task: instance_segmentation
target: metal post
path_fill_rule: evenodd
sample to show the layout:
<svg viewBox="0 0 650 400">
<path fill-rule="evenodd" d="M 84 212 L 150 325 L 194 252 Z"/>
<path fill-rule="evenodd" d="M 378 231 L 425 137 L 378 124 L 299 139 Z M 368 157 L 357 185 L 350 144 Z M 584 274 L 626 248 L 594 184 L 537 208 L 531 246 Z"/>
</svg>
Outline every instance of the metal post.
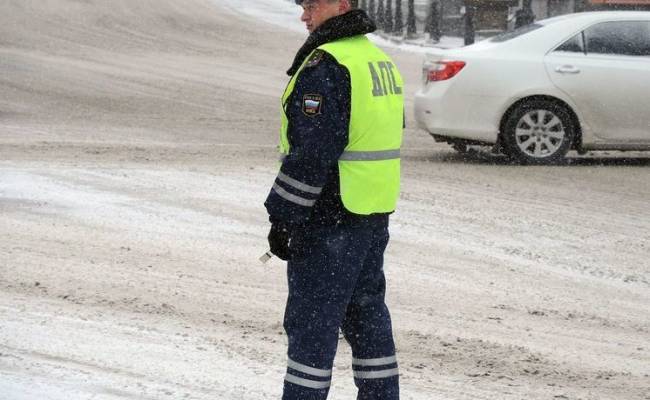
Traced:
<svg viewBox="0 0 650 400">
<path fill-rule="evenodd" d="M 475 30 L 474 25 L 475 7 L 471 5 L 469 1 L 465 1 L 464 30 L 464 45 L 472 45 L 475 41 Z"/>
<path fill-rule="evenodd" d="M 403 33 L 404 28 L 402 10 L 402 0 L 396 0 L 395 15 L 394 33 L 400 37 Z"/>
<path fill-rule="evenodd" d="M 407 27 L 407 36 L 411 37 L 416 35 L 417 31 L 415 16 L 414 7 L 414 0 L 408 0 L 408 4 Z"/>
<path fill-rule="evenodd" d="M 386 0 L 385 14 L 384 19 L 384 31 L 387 33 L 392 33 L 393 29 L 393 23 L 392 4 L 392 0 Z"/>
<path fill-rule="evenodd" d="M 376 19 L 375 21 L 378 28 L 383 30 L 384 28 L 384 20 L 385 16 L 384 7 L 384 0 L 378 0 L 378 6 L 376 12 Z"/>
</svg>

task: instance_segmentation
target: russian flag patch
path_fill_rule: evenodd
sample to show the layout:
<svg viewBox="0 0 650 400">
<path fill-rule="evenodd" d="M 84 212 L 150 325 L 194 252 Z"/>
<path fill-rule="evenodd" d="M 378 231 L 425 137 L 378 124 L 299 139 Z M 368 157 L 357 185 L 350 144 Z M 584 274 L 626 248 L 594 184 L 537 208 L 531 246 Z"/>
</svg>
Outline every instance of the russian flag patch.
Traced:
<svg viewBox="0 0 650 400">
<path fill-rule="evenodd" d="M 305 115 L 310 116 L 315 116 L 321 114 L 322 100 L 323 102 L 322 96 L 317 94 L 307 94 L 303 96 L 303 103 L 302 110 Z"/>
</svg>

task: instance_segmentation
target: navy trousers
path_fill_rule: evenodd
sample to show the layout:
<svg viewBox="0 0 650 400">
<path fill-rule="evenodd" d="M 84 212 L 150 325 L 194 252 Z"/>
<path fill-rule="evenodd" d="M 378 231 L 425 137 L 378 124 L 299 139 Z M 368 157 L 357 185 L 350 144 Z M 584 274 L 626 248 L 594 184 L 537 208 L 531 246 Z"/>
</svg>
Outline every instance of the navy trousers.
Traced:
<svg viewBox="0 0 650 400">
<path fill-rule="evenodd" d="M 387 219 L 356 225 L 342 225 L 311 228 L 292 238 L 293 257 L 288 264 L 288 298 L 285 312 L 284 327 L 288 337 L 288 363 L 282 400 L 326 400 L 331 382 L 332 368 L 338 342 L 339 329 L 343 333 L 352 350 L 353 356 L 351 360 L 355 383 L 358 389 L 358 400 L 399 400 L 398 373 L 390 316 L 385 301 L 385 279 L 383 269 L 383 254 L 389 239 Z"/>
</svg>

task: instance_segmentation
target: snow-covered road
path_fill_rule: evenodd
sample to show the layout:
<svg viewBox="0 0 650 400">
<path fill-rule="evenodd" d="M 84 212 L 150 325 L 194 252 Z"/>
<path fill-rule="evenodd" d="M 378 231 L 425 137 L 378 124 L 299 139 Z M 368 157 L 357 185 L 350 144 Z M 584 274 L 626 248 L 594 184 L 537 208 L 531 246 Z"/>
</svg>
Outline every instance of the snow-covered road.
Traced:
<svg viewBox="0 0 650 400">
<path fill-rule="evenodd" d="M 266 248 L 266 216 L 262 204 L 275 173 L 279 94 L 286 83 L 284 72 L 305 36 L 233 11 L 232 1 L 106 0 L 91 2 L 10 0 L 0 3 L 0 400 L 83 399 L 278 399 L 285 365 L 285 339 L 281 324 L 286 288 L 282 262 L 274 260 L 264 267 L 256 259 Z M 409 124 L 403 152 L 403 193 L 392 223 L 386 267 L 402 377 L 403 400 L 534 399 L 601 399 L 648 400 L 650 378 L 650 205 L 650 158 L 646 155 L 609 154 L 576 158 L 562 167 L 516 167 L 488 157 L 466 161 Z M 412 95 L 420 82 L 420 54 L 389 48 L 406 79 L 407 115 L 412 116 Z M 348 348 L 342 340 L 337 357 L 331 399 L 354 399 Z"/>
</svg>

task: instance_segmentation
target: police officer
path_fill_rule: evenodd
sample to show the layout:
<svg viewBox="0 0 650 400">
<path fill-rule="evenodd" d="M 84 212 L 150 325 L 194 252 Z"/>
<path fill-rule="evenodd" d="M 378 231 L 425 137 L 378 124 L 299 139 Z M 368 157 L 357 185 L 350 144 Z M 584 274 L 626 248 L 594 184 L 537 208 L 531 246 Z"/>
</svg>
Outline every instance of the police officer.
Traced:
<svg viewBox="0 0 650 400">
<path fill-rule="evenodd" d="M 288 362 L 283 394 L 283 400 L 315 400 L 326 399 L 331 382 L 332 369 L 340 328 L 352 349 L 352 368 L 359 399 L 399 399 L 397 362 L 389 312 L 384 302 L 385 280 L 383 269 L 383 254 L 389 240 L 388 227 L 389 214 L 394 211 L 399 191 L 400 161 L 399 157 L 404 119 L 403 82 L 399 72 L 389 57 L 365 37 L 377 28 L 364 11 L 357 9 L 347 0 L 296 0 L 304 9 L 302 16 L 310 35 L 297 53 L 288 74 L 291 78 L 282 98 L 281 167 L 265 203 L 272 225 L 268 238 L 272 253 L 288 262 L 288 296 L 283 324 L 288 337 Z"/>
</svg>

